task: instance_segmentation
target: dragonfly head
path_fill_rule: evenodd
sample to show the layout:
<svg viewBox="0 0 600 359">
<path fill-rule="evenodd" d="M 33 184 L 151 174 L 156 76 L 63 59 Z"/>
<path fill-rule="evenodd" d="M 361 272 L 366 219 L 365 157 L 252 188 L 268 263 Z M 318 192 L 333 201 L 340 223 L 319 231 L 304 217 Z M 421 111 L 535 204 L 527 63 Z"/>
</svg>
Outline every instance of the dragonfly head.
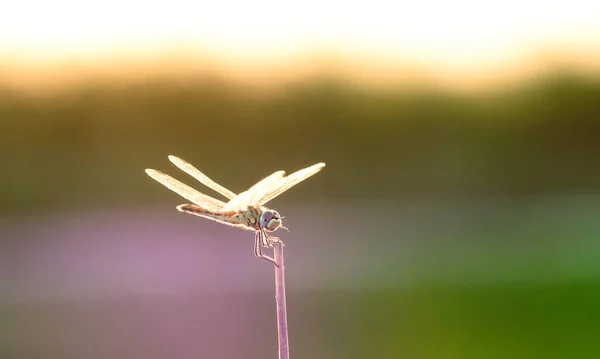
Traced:
<svg viewBox="0 0 600 359">
<path fill-rule="evenodd" d="M 276 211 L 272 210 L 265 210 L 260 217 L 260 227 L 265 229 L 270 232 L 275 230 L 280 227 L 282 223 L 280 214 Z"/>
</svg>

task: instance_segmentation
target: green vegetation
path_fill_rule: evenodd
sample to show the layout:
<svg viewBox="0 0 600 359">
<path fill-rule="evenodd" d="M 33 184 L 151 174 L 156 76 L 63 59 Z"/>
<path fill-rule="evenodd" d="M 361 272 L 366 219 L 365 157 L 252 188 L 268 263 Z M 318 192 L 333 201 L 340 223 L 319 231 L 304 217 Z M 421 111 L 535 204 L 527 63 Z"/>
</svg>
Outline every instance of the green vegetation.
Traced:
<svg viewBox="0 0 600 359">
<path fill-rule="evenodd" d="M 491 285 L 379 290 L 375 291 L 348 291 L 332 292 L 321 296 L 320 319 L 329 325 L 320 333 L 327 344 L 337 349 L 337 357 L 352 358 L 474 358 L 595 358 L 598 354 L 598 344 L 596 339 L 600 334 L 600 310 L 596 304 L 600 299 L 600 283 L 596 280 L 541 283 L 495 284 Z"/>
<path fill-rule="evenodd" d="M 400 198 L 405 196 L 462 197 L 481 195 L 514 195 L 598 190 L 600 182 L 600 166 L 595 165 L 600 154 L 600 80 L 562 74 L 558 74 L 522 83 L 517 87 L 499 89 L 476 95 L 459 94 L 426 89 L 372 90 L 339 81 L 322 80 L 288 85 L 276 91 L 254 89 L 221 81 L 200 79 L 185 83 L 158 79 L 124 86 L 111 83 L 87 85 L 54 95 L 37 97 L 5 89 L 0 92 L 0 146 L 3 170 L 0 182 L 0 211 L 33 210 L 46 206 L 105 204 L 139 202 L 146 198 L 151 184 L 139 173 L 146 167 L 169 169 L 165 156 L 170 152 L 187 159 L 226 185 L 241 190 L 250 178 L 260 178 L 266 171 L 283 168 L 293 170 L 318 161 L 325 161 L 333 169 L 321 181 L 322 187 L 310 189 L 310 196 L 337 198 Z M 230 165 L 235 165 L 236 173 L 230 173 Z M 244 178 L 236 178 L 239 171 L 245 173 Z M 305 189 L 298 187 L 299 199 Z"/>
</svg>

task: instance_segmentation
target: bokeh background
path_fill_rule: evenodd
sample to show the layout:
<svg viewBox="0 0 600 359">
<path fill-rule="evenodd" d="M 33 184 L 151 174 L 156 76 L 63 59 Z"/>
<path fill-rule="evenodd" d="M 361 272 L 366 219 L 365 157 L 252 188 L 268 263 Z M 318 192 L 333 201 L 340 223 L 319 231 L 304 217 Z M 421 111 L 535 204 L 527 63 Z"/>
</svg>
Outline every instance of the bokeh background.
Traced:
<svg viewBox="0 0 600 359">
<path fill-rule="evenodd" d="M 294 4 L 267 1 L 206 3 L 177 0 L 166 3 L 104 1 L 98 4 L 61 1 L 17 1 L 2 7 L 0 22 L 0 358 L 276 358 L 277 341 L 272 266 L 252 256 L 252 234 L 179 213 L 174 206 L 186 202 L 146 176 L 144 168 L 160 169 L 213 196 L 217 196 L 167 162 L 168 153 L 185 158 L 227 188 L 239 193 L 274 170 L 293 171 L 321 161 L 328 163 L 323 171 L 272 202 L 291 231 L 280 233 L 285 245 L 291 358 L 597 358 L 600 354 L 600 9 L 598 2 L 449 2 L 389 3 L 305 2 Z"/>
</svg>

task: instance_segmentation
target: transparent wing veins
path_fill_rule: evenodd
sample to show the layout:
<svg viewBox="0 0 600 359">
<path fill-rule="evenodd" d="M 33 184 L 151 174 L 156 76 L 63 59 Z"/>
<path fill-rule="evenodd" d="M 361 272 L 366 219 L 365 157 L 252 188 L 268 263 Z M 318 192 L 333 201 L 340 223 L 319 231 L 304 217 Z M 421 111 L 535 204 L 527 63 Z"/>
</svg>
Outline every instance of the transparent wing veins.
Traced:
<svg viewBox="0 0 600 359">
<path fill-rule="evenodd" d="M 146 173 L 152 178 L 177 194 L 203 208 L 211 212 L 220 212 L 225 205 L 225 203 L 209 196 L 205 195 L 173 178 L 163 172 L 151 169 L 145 169 Z"/>
<path fill-rule="evenodd" d="M 254 185 L 246 191 L 241 193 L 236 197 L 232 199 L 227 203 L 223 209 L 224 211 L 236 209 L 247 206 L 253 204 L 255 198 L 270 188 L 271 185 L 284 178 L 285 171 L 277 171 L 272 174 L 266 177 Z"/>
<path fill-rule="evenodd" d="M 254 205 L 263 205 L 275 198 L 295 185 L 317 173 L 324 167 L 325 167 L 325 163 L 319 163 L 304 169 L 300 170 L 289 175 L 283 178 L 277 182 L 271 184 L 267 190 L 262 193 L 261 197 L 254 200 Z"/>
<path fill-rule="evenodd" d="M 250 205 L 255 206 L 262 206 L 297 184 L 317 173 L 325 166 L 325 163 L 319 163 L 301 170 L 295 172 L 285 177 L 285 171 L 278 171 L 266 177 L 254 185 L 248 190 L 237 195 L 233 192 L 214 182 L 188 162 L 175 156 L 170 155 L 169 160 L 179 168 L 208 187 L 228 198 L 230 201 L 226 203 L 206 195 L 188 186 L 166 174 L 160 171 L 150 169 L 146 169 L 146 173 L 161 184 L 204 209 L 210 212 L 217 213 L 222 213 L 233 210 L 240 210 Z M 208 216 L 197 213 L 191 213 L 207 218 L 216 220 Z"/>
<path fill-rule="evenodd" d="M 188 162 L 178 157 L 171 155 L 167 156 L 171 162 L 177 166 L 177 167 L 203 184 L 221 194 L 230 200 L 238 196 L 235 193 L 227 189 L 213 181 L 207 176 L 200 171 Z"/>
</svg>

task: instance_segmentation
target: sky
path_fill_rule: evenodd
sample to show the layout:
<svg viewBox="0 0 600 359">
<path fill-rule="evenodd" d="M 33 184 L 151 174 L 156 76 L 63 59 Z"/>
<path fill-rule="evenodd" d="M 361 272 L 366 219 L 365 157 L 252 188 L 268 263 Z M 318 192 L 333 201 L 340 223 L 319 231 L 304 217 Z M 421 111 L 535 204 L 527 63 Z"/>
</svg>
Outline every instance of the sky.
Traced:
<svg viewBox="0 0 600 359">
<path fill-rule="evenodd" d="M 372 71 L 382 66 L 416 66 L 434 73 L 462 75 L 500 71 L 550 56 L 556 56 L 595 67 L 600 61 L 600 1 L 593 0 L 553 1 L 518 1 L 486 2 L 466 0 L 446 1 L 427 0 L 408 2 L 374 0 L 366 2 L 304 0 L 300 2 L 287 2 L 269 0 L 243 1 L 174 1 L 104 0 L 100 2 L 22 0 L 4 4 L 0 13 L 0 66 L 15 73 L 72 66 L 96 70 L 108 66 L 116 66 L 159 58 L 186 58 L 191 62 L 209 58 L 224 69 L 273 69 L 274 65 L 289 64 L 298 68 L 307 59 L 331 58 L 344 59 Z"/>
</svg>

